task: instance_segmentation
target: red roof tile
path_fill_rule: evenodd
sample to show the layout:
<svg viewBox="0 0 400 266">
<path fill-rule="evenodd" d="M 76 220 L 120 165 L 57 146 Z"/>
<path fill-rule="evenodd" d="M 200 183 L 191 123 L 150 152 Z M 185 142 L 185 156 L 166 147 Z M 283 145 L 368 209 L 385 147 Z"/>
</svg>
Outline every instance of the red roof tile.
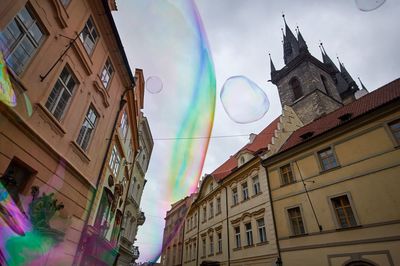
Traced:
<svg viewBox="0 0 400 266">
<path fill-rule="evenodd" d="M 287 150 L 305 141 L 300 137 L 309 132 L 313 132 L 313 135 L 308 140 L 322 134 L 323 133 L 344 123 L 338 118 L 346 114 L 351 114 L 349 121 L 354 119 L 387 103 L 400 97 L 400 78 L 399 78 L 364 96 L 359 99 L 332 112 L 297 130 L 292 134 L 281 148 L 279 152 Z"/>
<path fill-rule="evenodd" d="M 273 121 L 256 136 L 252 143 L 247 144 L 239 150 L 236 154 L 232 156 L 220 166 L 210 174 L 218 181 L 222 180 L 232 172 L 238 166 L 237 159 L 235 156 L 239 153 L 243 151 L 247 151 L 254 154 L 260 151 L 268 148 L 268 144 L 270 144 L 273 136 L 274 136 L 274 132 L 277 128 L 278 123 L 280 118 L 278 117 Z"/>
</svg>

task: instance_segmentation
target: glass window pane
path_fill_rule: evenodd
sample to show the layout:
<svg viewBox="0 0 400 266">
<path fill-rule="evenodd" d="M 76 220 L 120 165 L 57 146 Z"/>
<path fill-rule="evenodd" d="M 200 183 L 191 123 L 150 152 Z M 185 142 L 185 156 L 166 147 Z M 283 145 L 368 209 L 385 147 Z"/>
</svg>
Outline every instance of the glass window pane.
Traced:
<svg viewBox="0 0 400 266">
<path fill-rule="evenodd" d="M 21 11 L 18 14 L 18 16 L 22 22 L 22 24 L 23 22 L 28 29 L 33 22 L 33 20 L 32 16 L 31 16 L 26 8 L 27 7 L 23 7 Z"/>
<path fill-rule="evenodd" d="M 29 31 L 31 35 L 36 42 L 37 45 L 40 41 L 43 35 L 42 31 L 40 29 L 37 24 L 33 24 L 30 28 Z"/>
</svg>

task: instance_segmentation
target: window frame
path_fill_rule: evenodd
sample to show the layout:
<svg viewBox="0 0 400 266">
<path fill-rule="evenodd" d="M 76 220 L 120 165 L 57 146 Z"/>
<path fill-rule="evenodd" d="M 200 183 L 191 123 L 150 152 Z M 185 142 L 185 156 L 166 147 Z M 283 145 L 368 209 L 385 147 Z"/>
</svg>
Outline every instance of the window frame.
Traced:
<svg viewBox="0 0 400 266">
<path fill-rule="evenodd" d="M 89 106 L 86 111 L 78 133 L 78 135 L 75 142 L 76 142 L 79 147 L 84 151 L 87 152 L 89 149 L 89 147 L 94 137 L 100 117 L 99 113 L 92 103 L 90 103 Z M 84 148 L 80 142 L 78 142 L 80 135 L 80 133 L 86 120 L 90 110 L 92 110 L 95 115 L 96 115 L 96 119 L 94 124 L 93 129 L 90 136 L 85 148 Z M 83 141 L 86 134 L 82 137 L 82 141 Z"/>
<path fill-rule="evenodd" d="M 344 229 L 357 227 L 361 225 L 361 224 L 358 217 L 354 203 L 350 192 L 345 192 L 337 194 L 331 195 L 327 197 L 328 203 L 330 207 L 331 213 L 336 229 Z M 332 200 L 336 198 L 343 197 L 341 196 L 346 196 L 349 202 L 354 218 L 356 225 L 347 227 L 343 227 L 340 223 L 334 206 Z"/>
<path fill-rule="evenodd" d="M 222 212 L 221 197 L 217 197 L 216 199 L 217 205 L 216 203 L 217 207 L 217 213 L 215 214 L 220 214 Z"/>
<path fill-rule="evenodd" d="M 287 164 L 280 166 L 279 169 L 280 182 L 281 186 L 284 186 L 292 184 L 297 182 L 296 181 L 295 174 L 294 175 L 293 167 L 292 163 L 287 163 Z M 284 174 L 286 174 L 287 173 L 283 173 L 282 170 L 285 166 L 286 167 L 289 166 L 290 171 L 292 180 L 288 180 L 288 183 L 284 182 Z"/>
<path fill-rule="evenodd" d="M 210 248 L 208 256 L 213 256 L 214 254 L 214 240 L 213 233 L 212 233 L 210 234 L 209 235 L 209 242 L 210 240 L 209 246 Z"/>
<path fill-rule="evenodd" d="M 289 81 L 288 84 L 293 96 L 293 102 L 295 102 L 300 99 L 304 96 L 304 92 L 299 78 L 297 76 L 293 76 Z M 295 86 L 296 85 L 298 86 Z"/>
<path fill-rule="evenodd" d="M 98 28 L 95 23 L 92 15 L 88 15 L 90 16 L 87 18 L 79 35 L 79 38 L 86 52 L 89 56 L 90 58 L 94 53 L 94 49 L 95 51 L 98 42 L 100 38 L 100 34 L 99 33 Z M 91 51 L 88 51 L 87 47 L 85 44 L 85 40 L 83 38 L 83 33 L 89 21 L 90 19 L 97 36 L 97 37 L 94 42 Z M 89 34 L 93 39 L 92 32 L 89 28 L 88 36 Z"/>
<path fill-rule="evenodd" d="M 237 189 L 237 185 L 236 187 L 231 188 L 232 196 L 232 202 L 233 204 L 231 205 L 235 206 L 239 204 L 239 194 Z"/>
<path fill-rule="evenodd" d="M 253 246 L 254 244 L 254 240 L 252 226 L 252 222 L 250 221 L 244 224 L 245 227 L 246 241 L 247 246 Z M 247 228 L 247 225 L 250 225 L 250 229 Z"/>
<path fill-rule="evenodd" d="M 212 219 L 214 216 L 214 204 L 213 200 L 209 202 L 209 215 L 208 219 Z"/>
<path fill-rule="evenodd" d="M 243 198 L 242 197 L 242 202 L 247 200 L 250 199 L 248 184 L 247 179 L 245 182 L 241 183 L 242 196 Z M 246 194 L 245 192 L 246 190 Z"/>
<path fill-rule="evenodd" d="M 46 101 L 44 105 L 47 111 L 59 122 L 63 121 L 70 107 L 76 93 L 75 93 L 79 88 L 80 83 L 78 79 L 72 70 L 72 68 L 67 64 L 65 64 L 62 68 L 57 78 L 54 82 L 54 84 L 52 88 L 47 96 Z M 58 106 L 65 91 L 67 91 L 70 95 L 70 96 L 59 118 L 56 117 L 54 113 L 56 110 Z M 56 98 L 55 103 L 52 103 L 52 108 L 49 109 L 48 105 L 50 96 L 53 92 L 58 82 L 60 82 L 62 86 L 61 90 L 55 98 Z M 65 68 L 69 72 L 69 76 L 67 82 L 65 82 L 60 78 L 63 72 Z M 75 84 L 71 91 L 69 89 L 66 83 L 68 84 L 71 79 L 74 80 Z"/>
<path fill-rule="evenodd" d="M 8 43 L 4 43 L 0 42 L 0 44 L 6 48 L 3 54 L 6 63 L 12 71 L 14 73 L 18 76 L 22 76 L 35 56 L 37 55 L 45 40 L 48 35 L 48 32 L 43 23 L 40 21 L 39 16 L 31 5 L 27 2 L 16 14 L 4 28 L 4 29 L 1 33 L 8 31 L 12 36 L 13 34 L 7 29 L 13 22 L 20 32 L 20 33 L 8 47 Z M 19 47 L 27 53 L 26 49 L 22 45 L 23 39 L 27 39 L 30 44 L 34 50 L 21 68 L 20 66 L 20 72 L 13 68 L 8 62 L 9 57 L 16 52 L 17 48 Z M 28 27 L 19 16 L 24 9 L 25 9 L 32 19 L 32 21 L 28 29 Z M 30 31 L 34 25 L 38 28 L 42 35 L 38 42 Z"/>
<path fill-rule="evenodd" d="M 390 135 L 390 137 L 393 141 L 395 145 L 395 147 L 399 147 L 400 145 L 400 138 L 398 139 L 396 138 L 395 133 L 392 128 L 392 124 L 400 124 L 400 118 L 395 118 L 386 124 L 387 129 Z M 400 130 L 398 131 L 395 132 L 400 132 Z"/>
<path fill-rule="evenodd" d="M 104 62 L 103 67 L 100 73 L 100 80 L 104 88 L 107 90 L 110 88 L 111 84 L 115 71 L 115 69 L 111 61 L 110 57 L 107 57 L 106 61 Z M 108 76 L 108 80 L 106 85 L 104 84 L 105 82 L 104 77 Z M 111 68 L 111 73 L 109 72 L 110 70 Z"/>
<path fill-rule="evenodd" d="M 256 175 L 252 177 L 252 182 L 253 192 L 254 196 L 260 194 L 261 192 L 261 187 L 259 175 Z M 257 182 L 254 182 L 255 179 L 257 179 Z"/>
<path fill-rule="evenodd" d="M 221 231 L 217 231 L 219 232 L 216 232 L 217 236 L 217 254 L 223 253 L 222 252 L 223 248 L 222 243 L 222 235 Z"/>
<path fill-rule="evenodd" d="M 302 205 L 292 205 L 294 206 L 287 207 L 285 208 L 285 212 L 287 219 L 288 224 L 290 231 L 290 236 L 293 237 L 301 236 L 309 234 L 308 233 L 307 226 L 305 221 L 303 212 Z M 299 208 L 300 212 L 300 216 L 302 221 L 304 232 L 305 233 L 299 234 L 295 234 L 295 233 L 290 215 L 289 214 L 289 210 L 293 209 L 295 208 Z"/>
<path fill-rule="evenodd" d="M 339 166 L 340 168 L 340 163 L 336 155 L 335 149 L 334 149 L 333 145 L 331 145 L 325 148 L 319 149 L 316 153 L 317 158 L 319 167 L 320 167 L 320 172 L 323 172 L 338 168 Z M 328 168 L 325 168 L 322 160 L 320 154 L 324 152 L 328 151 L 331 150 L 333 158 L 336 163 L 336 165 L 332 167 Z"/>
<path fill-rule="evenodd" d="M 263 243 L 268 242 L 266 231 L 266 226 L 264 217 L 263 217 L 256 220 L 257 225 L 257 229 L 259 238 L 259 243 Z M 263 226 L 260 226 L 259 221 L 263 220 Z M 262 238 L 264 238 L 264 242 L 263 240 Z M 264 237 L 261 237 L 262 236 Z"/>
<path fill-rule="evenodd" d="M 109 166 L 112 174 L 116 177 L 118 176 L 119 171 L 121 164 L 122 159 L 121 154 L 116 144 L 114 144 L 112 150 L 111 148 L 111 152 L 109 160 Z"/>
<path fill-rule="evenodd" d="M 240 225 L 236 225 L 238 226 L 234 226 L 234 231 L 235 241 L 236 247 L 237 249 L 242 247 L 241 240 L 241 234 Z M 237 229 L 239 230 L 236 230 Z"/>
</svg>

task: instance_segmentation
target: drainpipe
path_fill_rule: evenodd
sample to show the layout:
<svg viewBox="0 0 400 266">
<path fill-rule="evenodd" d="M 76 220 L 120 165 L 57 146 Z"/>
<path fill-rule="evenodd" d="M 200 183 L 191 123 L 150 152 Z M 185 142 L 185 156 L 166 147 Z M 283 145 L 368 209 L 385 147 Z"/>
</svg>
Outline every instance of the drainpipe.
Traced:
<svg viewBox="0 0 400 266">
<path fill-rule="evenodd" d="M 264 162 L 261 163 L 264 168 L 266 172 L 267 183 L 269 196 L 269 200 L 271 205 L 271 209 L 273 221 L 274 229 L 275 236 L 278 254 L 278 257 L 276 262 L 278 266 L 278 260 L 281 266 L 282 265 L 282 261 L 280 248 L 277 231 L 276 224 L 275 214 L 274 207 L 272 199 L 272 193 L 270 185 L 269 177 L 268 173 L 268 169 Z"/>
<path fill-rule="evenodd" d="M 197 216 L 197 249 L 196 253 L 197 251 L 196 261 L 196 265 L 198 265 L 199 250 L 200 248 L 199 235 L 200 227 L 199 229 L 200 225 L 200 216 L 198 211 Z M 199 210 L 199 209 L 200 208 L 196 209 Z"/>
<path fill-rule="evenodd" d="M 130 88 L 126 89 L 125 90 L 121 96 L 119 106 L 119 108 L 113 124 L 112 131 L 108 140 L 107 147 L 101 166 L 99 174 L 97 179 L 96 182 L 95 190 L 90 201 L 88 212 L 88 215 L 85 221 L 83 228 L 74 258 L 73 265 L 77 265 L 78 261 L 78 253 L 80 253 L 79 248 L 81 247 L 83 240 L 83 234 L 85 234 L 89 220 L 91 212 L 92 212 L 94 200 L 97 193 L 100 182 L 107 159 L 107 156 L 111 146 L 118 119 L 123 108 L 127 101 L 124 98 L 126 94 L 130 91 L 134 92 L 135 83 L 132 83 Z"/>
<path fill-rule="evenodd" d="M 227 228 L 228 250 L 228 266 L 230 266 L 230 243 L 229 228 L 229 224 L 228 207 L 228 201 L 227 188 L 225 185 L 225 190 L 226 206 L 226 222 Z"/>
</svg>

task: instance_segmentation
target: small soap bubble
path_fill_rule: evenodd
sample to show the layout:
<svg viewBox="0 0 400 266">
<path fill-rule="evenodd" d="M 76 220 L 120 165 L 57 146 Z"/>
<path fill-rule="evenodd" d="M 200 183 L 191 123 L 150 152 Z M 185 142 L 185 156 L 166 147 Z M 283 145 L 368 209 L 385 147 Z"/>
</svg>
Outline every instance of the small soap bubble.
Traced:
<svg viewBox="0 0 400 266">
<path fill-rule="evenodd" d="M 362 11 L 369 12 L 367 11 L 372 11 L 378 8 L 383 5 L 386 1 L 387 0 L 355 0 L 357 7 Z"/>
<path fill-rule="evenodd" d="M 244 76 L 234 76 L 227 79 L 224 84 L 221 91 L 220 96 L 221 101 L 226 112 L 231 119 L 237 123 L 244 124 L 254 122 L 260 119 L 265 115 L 269 108 L 270 104 L 267 96 L 264 92 L 258 85 L 248 78 Z"/>
<path fill-rule="evenodd" d="M 160 93 L 163 88 L 163 84 L 160 78 L 156 76 L 150 76 L 146 81 L 146 90 L 151 93 L 154 94 Z"/>
</svg>

